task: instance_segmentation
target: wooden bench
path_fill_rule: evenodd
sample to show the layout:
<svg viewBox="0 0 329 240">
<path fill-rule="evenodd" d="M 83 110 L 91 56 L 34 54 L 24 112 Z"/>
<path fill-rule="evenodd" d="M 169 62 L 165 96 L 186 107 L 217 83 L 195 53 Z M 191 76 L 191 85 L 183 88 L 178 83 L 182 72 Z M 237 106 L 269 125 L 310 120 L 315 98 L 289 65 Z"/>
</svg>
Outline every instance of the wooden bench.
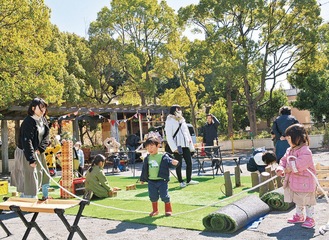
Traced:
<svg viewBox="0 0 329 240">
<path fill-rule="evenodd" d="M 317 163 L 315 167 L 316 169 L 316 175 L 318 179 L 320 185 L 327 194 L 329 191 L 329 166 L 323 166 L 319 163 Z M 316 194 L 319 196 L 322 196 L 323 194 L 320 188 L 317 188 Z"/>
</svg>

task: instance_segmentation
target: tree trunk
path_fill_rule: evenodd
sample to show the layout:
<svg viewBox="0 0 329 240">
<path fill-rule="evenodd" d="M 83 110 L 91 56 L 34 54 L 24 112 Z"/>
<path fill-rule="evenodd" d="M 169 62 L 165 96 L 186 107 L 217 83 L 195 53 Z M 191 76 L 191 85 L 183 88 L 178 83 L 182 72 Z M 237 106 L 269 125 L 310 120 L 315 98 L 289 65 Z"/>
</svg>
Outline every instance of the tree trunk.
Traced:
<svg viewBox="0 0 329 240">
<path fill-rule="evenodd" d="M 247 109 L 248 117 L 250 124 L 250 130 L 254 137 L 255 136 L 257 135 L 257 122 L 256 111 L 256 107 L 254 102 L 252 102 L 248 104 Z"/>
</svg>

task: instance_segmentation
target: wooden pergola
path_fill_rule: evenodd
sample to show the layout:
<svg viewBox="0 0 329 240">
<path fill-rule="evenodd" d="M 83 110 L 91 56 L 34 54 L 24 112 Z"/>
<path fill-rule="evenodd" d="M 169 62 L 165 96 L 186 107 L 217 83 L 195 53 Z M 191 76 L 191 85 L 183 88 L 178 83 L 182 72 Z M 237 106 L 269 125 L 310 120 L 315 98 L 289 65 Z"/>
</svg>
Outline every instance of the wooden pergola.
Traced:
<svg viewBox="0 0 329 240">
<path fill-rule="evenodd" d="M 78 120 L 80 116 L 93 114 L 94 115 L 109 116 L 111 120 L 118 120 L 118 115 L 122 115 L 124 116 L 136 114 L 136 113 L 144 115 L 153 114 L 158 114 L 167 115 L 169 111 L 169 107 L 165 106 L 153 105 L 144 106 L 132 105 L 123 105 L 111 104 L 111 105 L 92 107 L 64 107 L 54 107 L 50 106 L 48 109 L 48 116 L 52 119 L 59 119 L 74 114 L 73 119 L 73 135 L 75 139 L 79 139 L 78 126 Z M 20 121 L 24 119 L 27 115 L 28 106 L 12 106 L 4 109 L 0 109 L 1 130 L 2 152 L 2 173 L 9 173 L 9 164 L 8 149 L 9 145 L 8 140 L 8 121 L 15 121 L 15 135 L 17 139 L 20 125 Z M 139 133 L 142 135 L 142 132 Z"/>
</svg>

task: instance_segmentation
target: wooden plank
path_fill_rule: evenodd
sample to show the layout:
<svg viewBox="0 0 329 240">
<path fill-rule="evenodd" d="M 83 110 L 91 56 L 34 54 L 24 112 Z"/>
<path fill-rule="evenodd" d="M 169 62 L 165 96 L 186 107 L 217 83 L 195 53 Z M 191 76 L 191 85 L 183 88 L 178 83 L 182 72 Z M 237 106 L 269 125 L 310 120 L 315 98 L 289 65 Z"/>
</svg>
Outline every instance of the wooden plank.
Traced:
<svg viewBox="0 0 329 240">
<path fill-rule="evenodd" d="M 16 205 L 14 206 L 19 206 L 22 211 L 31 212 L 33 212 L 54 213 L 55 208 L 56 209 L 65 209 L 73 207 L 79 204 L 81 202 L 77 200 L 69 200 L 49 199 L 45 200 L 47 201 L 42 201 L 35 199 L 22 198 L 18 198 L 12 197 L 7 200 L 7 201 L 0 203 L 0 209 L 5 210 L 10 210 L 9 206 Z"/>
<path fill-rule="evenodd" d="M 324 187 L 329 187 L 329 179 L 320 179 L 318 180 L 321 186 Z"/>
<path fill-rule="evenodd" d="M 324 166 L 319 163 L 317 163 L 316 166 L 316 170 L 329 170 L 329 166 Z"/>
<path fill-rule="evenodd" d="M 327 170 L 317 170 L 316 173 L 319 174 L 328 174 L 329 176 L 329 169 Z"/>
<path fill-rule="evenodd" d="M 329 175 L 325 174 L 317 174 L 317 178 L 320 179 L 329 179 Z"/>
</svg>

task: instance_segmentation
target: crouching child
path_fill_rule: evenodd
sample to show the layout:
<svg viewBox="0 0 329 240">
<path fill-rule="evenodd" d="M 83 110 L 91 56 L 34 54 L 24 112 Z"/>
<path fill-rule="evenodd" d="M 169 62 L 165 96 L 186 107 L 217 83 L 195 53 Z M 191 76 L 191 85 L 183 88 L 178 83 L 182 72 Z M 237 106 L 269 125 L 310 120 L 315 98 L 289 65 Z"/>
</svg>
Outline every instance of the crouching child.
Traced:
<svg viewBox="0 0 329 240">
<path fill-rule="evenodd" d="M 249 162 L 247 164 L 247 170 L 251 172 L 255 172 L 257 171 L 260 173 L 265 172 L 265 168 L 268 166 L 273 164 L 276 163 L 276 156 L 274 152 L 272 151 L 264 151 L 262 152 L 256 152 L 254 156 L 250 158 Z"/>
<path fill-rule="evenodd" d="M 144 146 L 149 153 L 144 160 L 141 174 L 140 179 L 141 184 L 148 181 L 148 191 L 150 200 L 152 203 L 152 207 L 153 209 L 149 216 L 155 216 L 159 214 L 158 208 L 158 204 L 159 196 L 165 204 L 165 216 L 172 216 L 172 209 L 170 201 L 170 197 L 168 191 L 168 186 L 170 171 L 169 167 L 175 167 L 180 163 L 176 160 L 171 158 L 170 154 L 164 153 L 162 154 L 158 152 L 160 145 L 160 140 L 156 137 L 150 137 L 145 141 Z"/>
</svg>

